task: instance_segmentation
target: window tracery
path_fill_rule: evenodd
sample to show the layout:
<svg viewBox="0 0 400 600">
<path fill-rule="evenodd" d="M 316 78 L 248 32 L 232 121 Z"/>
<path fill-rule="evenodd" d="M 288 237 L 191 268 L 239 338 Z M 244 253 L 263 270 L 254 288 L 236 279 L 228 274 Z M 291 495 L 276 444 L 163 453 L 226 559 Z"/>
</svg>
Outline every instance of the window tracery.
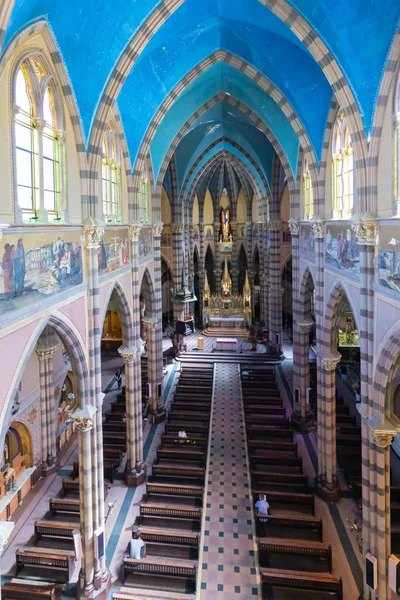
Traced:
<svg viewBox="0 0 400 600">
<path fill-rule="evenodd" d="M 109 123 L 103 139 L 102 178 L 102 197 L 103 217 L 108 223 L 121 221 L 121 177 L 120 154 L 120 148 L 116 136 L 115 128 Z"/>
<path fill-rule="evenodd" d="M 314 202 L 313 193 L 312 182 L 307 161 L 305 159 L 304 163 L 303 180 L 303 186 L 304 208 L 304 219 L 308 220 L 312 218 L 314 214 Z"/>
<path fill-rule="evenodd" d="M 13 90 L 14 123 L 14 169 L 15 191 L 15 220 L 19 222 L 26 221 L 35 222 L 60 221 L 66 219 L 64 190 L 65 171 L 63 117 L 54 81 L 39 57 L 24 59 L 16 71 Z"/>
<path fill-rule="evenodd" d="M 351 135 L 342 112 L 337 120 L 335 125 L 332 149 L 333 167 L 333 218 L 340 219 L 348 219 L 351 217 L 354 201 L 354 168 L 353 153 Z"/>
</svg>

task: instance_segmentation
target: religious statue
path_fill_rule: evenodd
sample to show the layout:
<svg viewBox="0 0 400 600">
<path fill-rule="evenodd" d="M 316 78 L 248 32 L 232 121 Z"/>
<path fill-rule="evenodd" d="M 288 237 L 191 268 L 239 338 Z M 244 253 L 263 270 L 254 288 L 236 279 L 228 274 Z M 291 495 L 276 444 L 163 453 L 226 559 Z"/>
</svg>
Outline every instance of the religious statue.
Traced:
<svg viewBox="0 0 400 600">
<path fill-rule="evenodd" d="M 231 216 L 230 208 L 225 209 L 221 208 L 220 215 L 220 225 L 219 242 L 232 242 Z"/>
</svg>

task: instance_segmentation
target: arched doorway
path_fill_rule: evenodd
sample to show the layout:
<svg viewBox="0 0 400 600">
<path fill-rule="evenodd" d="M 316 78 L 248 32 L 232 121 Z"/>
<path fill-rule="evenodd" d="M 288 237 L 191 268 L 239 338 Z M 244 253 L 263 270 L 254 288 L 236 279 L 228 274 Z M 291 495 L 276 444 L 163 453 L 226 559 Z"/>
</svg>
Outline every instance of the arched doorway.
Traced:
<svg viewBox="0 0 400 600">
<path fill-rule="evenodd" d="M 293 303 L 292 280 L 292 257 L 290 256 L 286 262 L 282 271 L 282 287 L 283 291 L 282 308 L 282 325 L 284 330 L 289 331 L 292 336 L 293 334 Z"/>
<path fill-rule="evenodd" d="M 210 245 L 208 245 L 205 258 L 205 271 L 207 275 L 209 285 L 211 293 L 215 293 L 216 287 L 215 277 L 215 273 L 214 256 Z"/>
<path fill-rule="evenodd" d="M 248 269 L 247 255 L 244 248 L 243 244 L 241 244 L 239 252 L 238 263 L 238 286 L 239 294 L 243 294 L 243 289 L 245 282 L 246 276 L 246 272 Z"/>
</svg>

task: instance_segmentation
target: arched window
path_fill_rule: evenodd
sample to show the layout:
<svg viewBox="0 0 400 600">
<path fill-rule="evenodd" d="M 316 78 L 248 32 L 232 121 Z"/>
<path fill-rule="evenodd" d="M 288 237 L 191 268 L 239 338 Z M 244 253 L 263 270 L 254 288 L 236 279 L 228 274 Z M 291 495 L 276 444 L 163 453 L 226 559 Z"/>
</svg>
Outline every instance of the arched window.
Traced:
<svg viewBox="0 0 400 600">
<path fill-rule="evenodd" d="M 117 222 L 121 222 L 121 179 L 120 150 L 116 136 L 115 129 L 110 123 L 103 139 L 102 179 L 102 195 L 103 217 L 107 223 Z"/>
<path fill-rule="evenodd" d="M 394 93 L 393 112 L 393 190 L 393 196 L 394 206 L 393 211 L 394 215 L 400 215 L 400 73 L 399 73 L 396 84 Z"/>
<path fill-rule="evenodd" d="M 15 217 L 16 221 L 44 222 L 51 221 L 58 222 L 66 219 L 64 190 L 65 170 L 63 120 L 62 111 L 53 79 L 44 66 L 40 58 L 26 58 L 20 65 L 15 76 L 13 90 L 14 118 L 14 143 Z"/>
<path fill-rule="evenodd" d="M 314 204 L 312 183 L 308 165 L 307 161 L 305 159 L 304 164 L 303 181 L 304 211 L 304 219 L 308 220 L 312 218 L 314 213 Z"/>
<path fill-rule="evenodd" d="M 337 219 L 347 219 L 351 217 L 354 200 L 354 181 L 353 152 L 350 132 L 345 122 L 343 113 L 341 113 L 335 125 L 332 148 L 333 160 L 333 217 Z"/>
<path fill-rule="evenodd" d="M 143 178 L 141 182 L 140 199 L 140 205 L 139 209 L 140 215 L 140 221 L 143 223 L 149 223 L 148 212 L 148 178 Z"/>
</svg>

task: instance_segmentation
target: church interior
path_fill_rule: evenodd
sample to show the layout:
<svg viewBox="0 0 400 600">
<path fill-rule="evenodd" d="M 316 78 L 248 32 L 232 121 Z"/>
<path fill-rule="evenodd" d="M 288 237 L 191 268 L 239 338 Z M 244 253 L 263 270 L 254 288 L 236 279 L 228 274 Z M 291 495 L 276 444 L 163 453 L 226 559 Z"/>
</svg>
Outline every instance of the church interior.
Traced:
<svg viewBox="0 0 400 600">
<path fill-rule="evenodd" d="M 251 600 L 394 600 L 400 593 L 400 3 L 392 0 L 202 0 L 73 0 L 0 0 L 0 599 L 5 600 Z"/>
</svg>

